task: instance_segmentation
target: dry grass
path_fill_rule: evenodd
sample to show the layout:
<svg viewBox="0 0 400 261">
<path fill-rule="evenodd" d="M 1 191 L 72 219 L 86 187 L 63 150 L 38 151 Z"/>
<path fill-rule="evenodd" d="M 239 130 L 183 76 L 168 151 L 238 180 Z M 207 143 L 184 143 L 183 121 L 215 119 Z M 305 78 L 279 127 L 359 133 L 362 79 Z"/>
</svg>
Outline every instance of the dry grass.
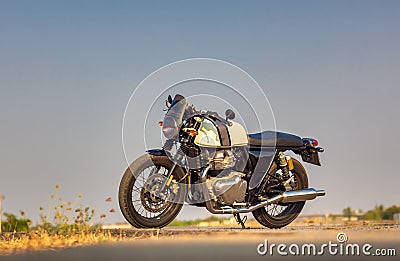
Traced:
<svg viewBox="0 0 400 261">
<path fill-rule="evenodd" d="M 50 195 L 50 202 L 47 208 L 40 207 L 40 221 L 33 229 L 28 226 L 26 230 L 22 230 L 14 229 L 14 231 L 24 231 L 28 230 L 30 232 L 10 232 L 0 233 L 0 255 L 7 255 L 29 251 L 52 250 L 71 247 L 90 245 L 105 242 L 113 242 L 121 240 L 121 236 L 99 229 L 103 223 L 106 216 L 105 212 L 99 215 L 99 220 L 96 224 L 94 220 L 95 214 L 95 210 L 89 207 L 83 207 L 80 203 L 83 195 L 79 195 L 75 201 L 63 201 L 59 194 L 60 185 L 55 186 L 55 193 Z M 113 202 L 110 197 L 104 201 Z M 116 211 L 113 209 L 109 210 L 110 214 Z M 23 210 L 21 216 L 25 221 Z"/>
<path fill-rule="evenodd" d="M 37 232 L 39 231 L 31 231 L 31 232 L 22 234 L 10 233 L 4 233 L 0 241 L 0 255 L 7 255 L 29 251 L 54 250 L 65 248 L 90 245 L 107 242 L 115 242 L 121 240 L 122 238 L 118 236 L 112 235 L 108 232 L 103 231 L 83 232 L 74 234 L 62 235 L 49 233 L 45 231 Z"/>
<path fill-rule="evenodd" d="M 112 229 L 106 230 L 98 229 L 96 230 L 87 230 L 83 231 L 66 233 L 58 231 L 53 231 L 49 232 L 45 230 L 41 230 L 19 233 L 4 233 L 0 234 L 0 256 L 9 255 L 27 252 L 49 250 L 59 250 L 67 248 L 86 246 L 103 243 L 128 242 L 144 239 L 158 240 L 161 236 L 165 238 L 173 237 L 175 233 L 167 232 L 160 236 L 160 229 L 139 230 L 133 229 Z"/>
</svg>

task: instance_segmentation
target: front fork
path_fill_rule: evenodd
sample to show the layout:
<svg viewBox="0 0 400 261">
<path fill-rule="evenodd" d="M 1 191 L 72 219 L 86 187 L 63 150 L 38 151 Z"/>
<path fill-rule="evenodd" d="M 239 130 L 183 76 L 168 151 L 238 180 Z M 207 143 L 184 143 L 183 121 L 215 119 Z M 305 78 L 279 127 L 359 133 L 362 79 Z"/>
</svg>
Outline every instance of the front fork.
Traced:
<svg viewBox="0 0 400 261">
<path fill-rule="evenodd" d="M 163 181 L 160 187 L 159 192 L 160 195 L 163 196 L 163 192 L 166 187 L 170 186 L 171 183 L 173 179 L 174 178 L 173 173 L 177 165 L 177 162 L 180 162 L 183 158 L 183 156 L 179 153 L 178 152 L 174 158 L 173 162 L 173 166 L 171 168 L 168 172 L 166 177 Z"/>
<path fill-rule="evenodd" d="M 168 172 L 167 176 L 166 177 L 162 183 L 160 187 L 160 192 L 164 191 L 165 187 L 170 185 L 172 180 L 173 180 L 174 176 L 173 177 L 173 172 L 177 164 L 175 161 L 173 165 L 171 168 Z"/>
</svg>

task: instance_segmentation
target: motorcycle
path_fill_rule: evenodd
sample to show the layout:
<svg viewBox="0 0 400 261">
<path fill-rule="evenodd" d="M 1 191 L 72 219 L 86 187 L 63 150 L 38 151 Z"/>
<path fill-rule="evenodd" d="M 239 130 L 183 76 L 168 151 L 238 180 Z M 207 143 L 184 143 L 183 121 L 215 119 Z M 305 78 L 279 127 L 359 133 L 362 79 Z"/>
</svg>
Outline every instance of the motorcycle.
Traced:
<svg viewBox="0 0 400 261">
<path fill-rule="evenodd" d="M 119 192 L 119 204 L 123 215 L 130 224 L 137 228 L 161 228 L 173 221 L 180 211 L 184 203 L 205 208 L 212 214 L 233 214 L 238 222 L 244 229 L 246 219 L 239 217 L 241 213 L 251 213 L 258 222 L 267 228 L 280 228 L 286 226 L 296 219 L 302 210 L 306 201 L 325 195 L 325 191 L 308 187 L 308 177 L 305 169 L 300 162 L 285 152 L 290 151 L 301 156 L 302 161 L 321 166 L 319 154 L 325 150 L 318 146 L 318 140 L 311 138 L 302 138 L 292 134 L 273 131 L 265 131 L 258 133 L 247 134 L 243 126 L 233 120 L 236 114 L 228 108 L 224 119 L 215 112 L 203 110 L 197 111 L 193 105 L 189 105 L 185 97 L 178 94 L 173 98 L 169 95 L 166 101 L 166 113 L 163 121 L 159 121 L 165 141 L 162 149 L 152 149 L 134 161 L 126 170 L 120 183 Z"/>
</svg>

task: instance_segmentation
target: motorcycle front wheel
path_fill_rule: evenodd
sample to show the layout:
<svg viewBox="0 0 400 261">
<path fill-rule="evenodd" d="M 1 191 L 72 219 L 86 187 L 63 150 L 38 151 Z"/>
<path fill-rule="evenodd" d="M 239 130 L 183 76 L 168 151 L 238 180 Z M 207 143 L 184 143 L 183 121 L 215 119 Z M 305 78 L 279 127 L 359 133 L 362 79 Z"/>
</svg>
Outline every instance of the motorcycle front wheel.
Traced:
<svg viewBox="0 0 400 261">
<path fill-rule="evenodd" d="M 165 226 L 172 222 L 181 210 L 184 199 L 184 191 L 179 187 L 177 182 L 184 177 L 184 171 L 178 166 L 174 168 L 172 182 L 162 191 L 158 190 L 161 186 L 173 164 L 167 156 L 157 156 L 146 154 L 137 159 L 128 167 L 123 176 L 119 188 L 119 204 L 123 215 L 130 224 L 137 228 L 160 228 Z"/>
</svg>

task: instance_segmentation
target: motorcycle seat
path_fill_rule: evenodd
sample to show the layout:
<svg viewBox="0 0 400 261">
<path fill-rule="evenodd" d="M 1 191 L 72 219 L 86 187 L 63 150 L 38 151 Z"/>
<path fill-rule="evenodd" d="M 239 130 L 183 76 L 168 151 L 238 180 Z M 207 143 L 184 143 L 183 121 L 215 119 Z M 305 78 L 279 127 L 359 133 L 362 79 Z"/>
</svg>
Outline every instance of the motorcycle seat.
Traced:
<svg viewBox="0 0 400 261">
<path fill-rule="evenodd" d="M 299 147 L 303 146 L 303 142 L 301 137 L 291 134 L 282 132 L 268 131 L 264 131 L 259 133 L 248 134 L 248 141 L 250 146 L 259 147 Z"/>
</svg>

